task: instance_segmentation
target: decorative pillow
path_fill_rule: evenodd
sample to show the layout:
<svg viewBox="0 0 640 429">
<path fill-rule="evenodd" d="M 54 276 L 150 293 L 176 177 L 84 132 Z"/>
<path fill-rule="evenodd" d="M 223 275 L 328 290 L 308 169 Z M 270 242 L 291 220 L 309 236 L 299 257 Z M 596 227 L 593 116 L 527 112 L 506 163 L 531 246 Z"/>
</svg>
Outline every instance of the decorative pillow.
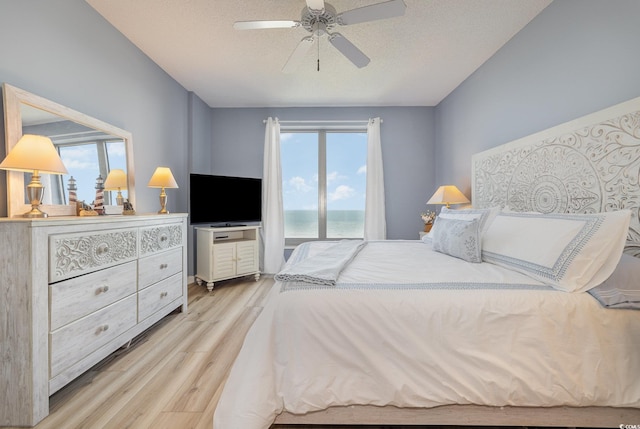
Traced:
<svg viewBox="0 0 640 429">
<path fill-rule="evenodd" d="M 468 220 L 478 219 L 480 232 L 482 235 L 486 230 L 500 211 L 499 207 L 484 209 L 466 209 L 456 210 L 443 207 L 438 216 L 440 218 Z"/>
<path fill-rule="evenodd" d="M 601 284 L 587 291 L 593 296 L 604 306 L 608 308 L 633 309 L 640 310 L 640 259 L 627 254 L 623 253 L 618 264 L 610 277 Z"/>
<path fill-rule="evenodd" d="M 521 272 L 541 281 L 557 289 L 572 292 L 586 291 L 607 279 L 616 267 L 622 253 L 628 232 L 631 215 L 629 209 L 620 211 L 594 214 L 546 214 L 524 213 L 500 213 L 491 224 L 483 236 L 482 249 L 482 260 Z"/>
<path fill-rule="evenodd" d="M 443 218 L 438 218 L 434 224 L 431 233 L 433 250 L 471 262 L 477 263 L 481 262 L 481 239 L 478 219 L 468 220 L 463 220 Z"/>
</svg>

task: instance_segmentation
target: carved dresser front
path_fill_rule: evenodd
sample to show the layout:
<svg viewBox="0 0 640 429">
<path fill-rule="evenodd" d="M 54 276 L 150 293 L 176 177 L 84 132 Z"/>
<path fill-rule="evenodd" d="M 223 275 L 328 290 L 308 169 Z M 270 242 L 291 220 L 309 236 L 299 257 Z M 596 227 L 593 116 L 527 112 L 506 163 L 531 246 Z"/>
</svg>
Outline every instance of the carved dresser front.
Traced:
<svg viewBox="0 0 640 429">
<path fill-rule="evenodd" d="M 2 312 L 0 316 L 0 359 L 0 390 L 6 393 L 0 404 L 0 426 L 33 426 L 49 414 L 49 396 L 177 308 L 187 312 L 186 250 L 186 214 L 166 215 L 102 216 L 87 218 L 72 217 L 41 219 L 0 219 L 0 238 L 5 244 L 0 251 L 0 295 L 2 299 Z"/>
</svg>

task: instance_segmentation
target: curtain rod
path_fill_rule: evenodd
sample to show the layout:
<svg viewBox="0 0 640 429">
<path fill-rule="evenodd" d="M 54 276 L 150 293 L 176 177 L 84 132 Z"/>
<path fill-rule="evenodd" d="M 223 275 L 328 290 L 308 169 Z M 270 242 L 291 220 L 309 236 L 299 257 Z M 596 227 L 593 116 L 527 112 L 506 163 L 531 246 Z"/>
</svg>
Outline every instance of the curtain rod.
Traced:
<svg viewBox="0 0 640 429">
<path fill-rule="evenodd" d="M 330 124 L 339 123 L 368 123 L 370 119 L 364 119 L 362 120 L 278 120 L 279 124 L 310 123 L 310 124 L 317 123 L 332 123 Z M 268 121 L 264 118 L 263 123 L 265 123 Z M 381 124 L 383 121 L 381 118 L 380 120 Z"/>
</svg>

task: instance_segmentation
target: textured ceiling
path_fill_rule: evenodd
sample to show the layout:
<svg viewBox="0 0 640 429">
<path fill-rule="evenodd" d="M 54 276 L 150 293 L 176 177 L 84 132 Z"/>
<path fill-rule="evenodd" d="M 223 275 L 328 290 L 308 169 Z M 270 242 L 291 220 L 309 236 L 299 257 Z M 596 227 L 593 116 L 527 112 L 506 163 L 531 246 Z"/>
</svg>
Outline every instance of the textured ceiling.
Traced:
<svg viewBox="0 0 640 429">
<path fill-rule="evenodd" d="M 538 14 L 552 0 L 404 0 L 407 7 L 405 16 L 336 28 L 372 60 L 367 66 L 359 70 L 323 38 L 307 55 L 296 73 L 284 74 L 281 69 L 299 41 L 310 34 L 302 28 L 234 31 L 233 22 L 241 20 L 299 20 L 306 1 L 299 0 L 86 0 L 90 5 L 187 90 L 194 92 L 211 107 L 255 107 L 334 106 L 435 106 Z M 379 0 L 327 0 L 338 13 L 383 1 Z M 316 70 L 318 56 L 320 60 L 320 71 Z"/>
</svg>

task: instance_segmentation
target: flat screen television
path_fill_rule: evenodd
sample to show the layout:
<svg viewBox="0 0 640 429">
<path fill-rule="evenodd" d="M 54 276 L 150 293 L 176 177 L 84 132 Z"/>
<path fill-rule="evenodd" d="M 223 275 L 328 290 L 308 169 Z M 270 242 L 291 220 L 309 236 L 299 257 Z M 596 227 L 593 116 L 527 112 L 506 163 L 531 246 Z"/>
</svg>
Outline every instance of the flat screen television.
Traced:
<svg viewBox="0 0 640 429">
<path fill-rule="evenodd" d="M 262 205 L 261 197 L 262 191 L 262 180 L 258 178 L 237 177 L 199 174 L 190 174 L 190 224 L 209 224 L 213 226 L 236 225 L 249 223 L 260 222 L 262 215 L 261 211 Z"/>
</svg>

